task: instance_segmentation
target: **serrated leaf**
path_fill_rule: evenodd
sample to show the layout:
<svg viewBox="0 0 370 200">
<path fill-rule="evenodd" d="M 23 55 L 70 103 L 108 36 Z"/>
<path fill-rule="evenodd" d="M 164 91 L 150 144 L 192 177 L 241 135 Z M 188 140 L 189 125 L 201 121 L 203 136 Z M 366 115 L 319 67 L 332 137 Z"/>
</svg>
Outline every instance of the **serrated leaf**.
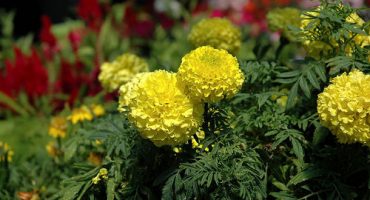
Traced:
<svg viewBox="0 0 370 200">
<path fill-rule="evenodd" d="M 62 200 L 74 200 L 83 186 L 84 184 L 85 183 L 81 183 L 77 185 L 75 185 L 65 190 L 64 191 L 63 195 Z"/>
<path fill-rule="evenodd" d="M 304 156 L 304 152 L 301 144 L 298 140 L 294 138 L 290 138 L 292 145 L 294 154 L 296 155 L 298 159 L 303 160 Z"/>
<path fill-rule="evenodd" d="M 315 178 L 319 177 L 325 174 L 325 171 L 321 169 L 310 167 L 312 168 L 308 168 L 300 172 L 296 175 L 289 181 L 287 185 L 288 187 L 292 185 L 296 185 L 305 181 Z"/>
<path fill-rule="evenodd" d="M 294 71 L 285 72 L 277 74 L 277 77 L 284 78 L 290 78 L 295 77 L 299 75 L 300 75 L 301 72 L 298 70 L 292 70 Z"/>
<path fill-rule="evenodd" d="M 310 98 L 311 96 L 310 88 L 308 86 L 307 82 L 304 78 L 300 78 L 299 83 L 300 87 L 302 90 L 304 94 L 307 98 Z"/>
<path fill-rule="evenodd" d="M 288 96 L 286 107 L 287 110 L 291 109 L 295 104 L 296 99 L 298 94 L 298 85 L 296 82 L 291 89 Z"/>
<path fill-rule="evenodd" d="M 307 71 L 307 74 L 306 75 L 308 79 L 312 86 L 313 86 L 317 89 L 320 89 L 320 85 L 319 82 L 316 77 L 311 71 Z"/>
</svg>

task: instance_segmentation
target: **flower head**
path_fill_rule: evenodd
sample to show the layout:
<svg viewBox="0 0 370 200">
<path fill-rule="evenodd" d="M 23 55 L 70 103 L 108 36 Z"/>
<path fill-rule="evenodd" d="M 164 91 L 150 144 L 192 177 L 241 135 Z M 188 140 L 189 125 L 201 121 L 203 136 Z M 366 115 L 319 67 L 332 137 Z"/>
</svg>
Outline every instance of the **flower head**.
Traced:
<svg viewBox="0 0 370 200">
<path fill-rule="evenodd" d="M 226 50 L 231 53 L 236 54 L 241 46 L 241 34 L 240 30 L 236 27 L 229 21 L 227 19 L 217 18 L 213 18 L 209 19 L 204 19 L 194 26 L 191 31 L 187 39 L 196 47 L 204 46 L 208 45 L 218 49 L 222 49 Z"/>
<path fill-rule="evenodd" d="M 208 46 L 200 47 L 192 51 L 183 57 L 177 76 L 180 83 L 185 85 L 185 92 L 192 98 L 206 102 L 212 103 L 217 102 L 224 98 L 231 98 L 240 90 L 244 81 L 244 76 L 239 67 L 237 59 L 224 50 L 219 50 Z"/>
<path fill-rule="evenodd" d="M 49 126 L 49 132 L 48 130 L 49 135 L 55 138 L 64 138 L 66 135 L 67 125 L 67 121 L 65 117 L 57 116 L 58 117 L 53 117 Z"/>
<path fill-rule="evenodd" d="M 93 115 L 89 108 L 86 106 L 81 106 L 83 107 L 73 109 L 71 114 L 67 119 L 71 121 L 73 125 L 74 124 L 77 124 L 79 122 L 89 120 L 87 121 L 91 121 L 93 119 Z"/>
<path fill-rule="evenodd" d="M 132 77 L 138 73 L 148 71 L 148 65 L 145 60 L 133 54 L 129 53 L 126 53 L 116 58 L 113 62 L 108 63 L 108 62 L 104 63 L 101 67 L 101 72 L 98 78 L 104 88 L 109 91 L 113 91 L 118 89 L 122 85 L 130 81 Z"/>
<path fill-rule="evenodd" d="M 348 74 L 345 73 L 332 79 L 331 84 L 318 96 L 317 107 L 318 113 L 322 124 L 330 129 L 331 131 L 337 138 L 340 143 L 353 143 L 358 142 L 366 144 L 369 144 L 370 140 L 370 75 L 364 75 L 361 71 L 355 70 Z"/>
<path fill-rule="evenodd" d="M 142 137 L 150 140 L 157 146 L 169 145 L 174 146 L 185 143 L 194 134 L 202 122 L 203 109 L 203 105 L 193 101 L 186 96 L 183 92 L 183 88 L 178 82 L 175 74 L 161 70 L 159 70 L 154 72 L 143 74 L 136 79 L 134 84 L 127 84 L 120 91 L 126 91 L 125 93 L 121 92 L 120 105 L 128 106 L 129 110 L 129 120 L 133 122 L 139 131 Z M 126 94 L 127 98 L 121 96 Z M 135 97 L 135 101 L 131 100 Z"/>
</svg>

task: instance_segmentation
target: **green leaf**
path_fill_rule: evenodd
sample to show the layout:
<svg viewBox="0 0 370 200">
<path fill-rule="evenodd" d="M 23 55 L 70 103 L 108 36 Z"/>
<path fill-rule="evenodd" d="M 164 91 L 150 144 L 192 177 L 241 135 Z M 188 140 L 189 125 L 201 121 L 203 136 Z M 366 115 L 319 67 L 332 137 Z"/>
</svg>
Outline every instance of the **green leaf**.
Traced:
<svg viewBox="0 0 370 200">
<path fill-rule="evenodd" d="M 300 75 L 301 72 L 298 70 L 292 70 L 294 71 L 285 72 L 277 74 L 277 77 L 283 78 L 287 78 L 298 77 L 296 76 Z"/>
<path fill-rule="evenodd" d="M 296 99 L 298 94 L 298 83 L 295 83 L 291 89 L 289 93 L 286 107 L 287 110 L 291 109 L 295 104 Z"/>
<path fill-rule="evenodd" d="M 109 179 L 107 185 L 106 194 L 107 192 L 107 200 L 114 200 L 115 186 L 115 184 L 114 179 Z"/>
<path fill-rule="evenodd" d="M 307 74 L 307 77 L 309 81 L 316 89 L 320 89 L 320 86 L 319 81 L 318 81 L 316 76 L 314 75 L 313 74 L 310 70 L 308 70 L 306 76 Z"/>
<path fill-rule="evenodd" d="M 294 154 L 299 158 L 297 159 L 303 160 L 304 156 L 304 152 L 301 144 L 297 139 L 291 137 L 290 139 L 293 147 L 293 150 Z"/>
<path fill-rule="evenodd" d="M 285 191 L 289 191 L 289 188 L 284 184 L 278 181 L 272 181 L 272 184 L 279 189 Z"/>
<path fill-rule="evenodd" d="M 287 185 L 289 186 L 294 185 L 296 185 L 305 181 L 315 178 L 319 177 L 325 174 L 325 171 L 321 169 L 310 167 L 300 172 L 296 175 L 289 181 Z"/>
<path fill-rule="evenodd" d="M 27 116 L 29 115 L 25 109 L 23 108 L 10 97 L 0 91 L 0 103 L 2 103 L 6 105 L 7 106 L 8 106 L 16 112 L 23 116 Z"/>
<path fill-rule="evenodd" d="M 300 88 L 301 88 L 307 98 L 310 98 L 311 96 L 310 88 L 308 86 L 307 81 L 303 78 L 302 77 L 299 81 Z"/>
<path fill-rule="evenodd" d="M 64 193 L 62 199 L 63 200 L 74 200 L 83 186 L 84 186 L 84 183 L 79 183 L 81 184 L 75 185 L 73 186 L 65 190 L 64 189 Z"/>
<path fill-rule="evenodd" d="M 329 130 L 326 128 L 320 125 L 320 126 L 315 129 L 313 137 L 313 142 L 312 140 L 313 145 L 317 145 L 324 141 L 325 139 L 329 134 Z"/>
</svg>

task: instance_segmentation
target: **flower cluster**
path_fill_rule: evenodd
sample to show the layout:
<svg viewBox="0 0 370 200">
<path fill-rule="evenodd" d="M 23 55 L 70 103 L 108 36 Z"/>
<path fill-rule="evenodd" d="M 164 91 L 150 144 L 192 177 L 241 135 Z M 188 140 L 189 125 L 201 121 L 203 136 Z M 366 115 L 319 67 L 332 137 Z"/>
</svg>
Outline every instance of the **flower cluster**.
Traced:
<svg viewBox="0 0 370 200">
<path fill-rule="evenodd" d="M 72 124 L 76 124 L 79 122 L 85 121 L 89 121 L 93 120 L 94 117 L 99 117 L 105 114 L 105 110 L 103 106 L 101 105 L 97 105 L 93 104 L 88 107 L 89 106 L 84 105 L 78 108 L 73 109 L 71 114 L 66 118 L 72 122 Z"/>
<path fill-rule="evenodd" d="M 212 103 L 219 101 L 224 98 L 229 98 L 235 95 L 240 89 L 244 81 L 244 77 L 240 69 L 236 58 L 224 50 L 220 50 L 205 46 L 196 49 L 183 57 L 181 65 L 177 74 L 160 70 L 153 72 L 140 73 L 133 77 L 131 81 L 121 86 L 120 93 L 118 111 L 123 112 L 128 111 L 129 120 L 133 122 L 143 137 L 149 139 L 157 146 L 169 145 L 174 146 L 182 144 L 189 140 L 195 133 L 201 124 L 203 115 L 203 103 L 207 102 Z"/>
<path fill-rule="evenodd" d="M 184 143 L 190 139 L 202 122 L 203 108 L 202 104 L 194 102 L 185 95 L 183 91 L 183 87 L 179 84 L 176 78 L 176 74 L 167 72 L 162 70 L 160 70 L 137 77 L 134 84 L 125 84 L 121 90 L 121 95 L 127 95 L 127 98 L 121 98 L 120 105 L 127 105 L 130 109 L 129 118 L 135 125 L 138 129 L 142 137 L 149 139 L 157 146 L 169 145 L 173 146 Z M 131 101 L 132 97 L 135 97 L 135 101 Z"/>
<path fill-rule="evenodd" d="M 205 19 L 201 21 L 193 27 L 188 37 L 189 41 L 196 47 L 204 46 L 208 45 L 218 49 L 222 49 L 226 50 L 231 53 L 236 54 L 241 46 L 241 33 L 239 29 L 234 26 L 231 22 L 226 19 L 218 18 L 213 18 L 211 19 Z"/>
<path fill-rule="evenodd" d="M 130 53 L 126 53 L 116 58 L 113 62 L 108 63 L 108 62 L 104 63 L 101 67 L 101 72 L 98 78 L 104 88 L 109 91 L 113 91 L 119 89 L 120 86 L 128 82 L 132 77 L 138 73 L 148 71 L 148 65 L 146 61 L 135 55 Z"/>
<path fill-rule="evenodd" d="M 369 113 L 370 103 L 370 75 L 364 75 L 361 71 L 355 70 L 348 74 L 346 73 L 332 79 L 332 83 L 318 96 L 317 107 L 319 116 L 322 124 L 330 129 L 332 133 L 336 135 L 340 143 L 352 143 L 359 142 L 365 144 L 369 144 L 370 140 L 370 117 Z"/>
<path fill-rule="evenodd" d="M 237 59 L 224 50 L 219 50 L 208 46 L 200 47 L 190 52 L 182 58 L 182 62 L 178 71 L 177 75 L 179 82 L 185 85 L 185 90 L 188 95 L 195 99 L 210 103 L 215 103 L 226 97 L 227 98 L 233 97 L 241 88 L 244 81 L 244 76 L 239 67 Z"/>
</svg>

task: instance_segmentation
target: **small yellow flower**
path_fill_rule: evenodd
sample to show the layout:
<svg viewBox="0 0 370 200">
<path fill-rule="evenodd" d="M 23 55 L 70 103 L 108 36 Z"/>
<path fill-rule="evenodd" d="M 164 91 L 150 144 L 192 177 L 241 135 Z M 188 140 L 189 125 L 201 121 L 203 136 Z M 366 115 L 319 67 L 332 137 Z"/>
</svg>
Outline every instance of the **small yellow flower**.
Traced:
<svg viewBox="0 0 370 200">
<path fill-rule="evenodd" d="M 240 68 L 237 59 L 226 51 L 224 50 L 215 49 L 209 46 L 204 46 L 196 49 L 187 54 L 182 58 L 182 62 L 179 68 L 177 75 L 178 81 L 185 86 L 185 91 L 189 96 L 191 98 L 209 103 L 214 103 L 226 98 L 230 98 L 237 94 L 241 88 L 244 81 L 244 76 Z"/>
<path fill-rule="evenodd" d="M 14 154 L 14 151 L 12 150 L 11 149 L 7 143 L 0 141 L 0 162 L 7 160 L 9 162 L 11 162 Z"/>
<path fill-rule="evenodd" d="M 149 71 L 149 67 L 145 60 L 133 54 L 129 53 L 126 53 L 116 58 L 113 62 L 108 63 L 108 62 L 104 63 L 101 67 L 101 72 L 98 78 L 104 88 L 110 92 L 119 89 L 119 87 L 130 81 L 133 76 L 141 72 Z"/>
<path fill-rule="evenodd" d="M 207 46 L 211 46 L 218 49 L 223 49 L 235 55 L 239 51 L 241 44 L 241 31 L 228 20 L 220 18 L 212 18 L 210 19 L 203 19 L 193 27 L 187 39 L 196 47 Z"/>
<path fill-rule="evenodd" d="M 191 140 L 192 144 L 192 148 L 194 149 L 199 147 L 199 143 L 196 141 L 194 137 L 193 136 Z"/>
<path fill-rule="evenodd" d="M 66 136 L 67 126 L 67 122 L 66 118 L 61 116 L 56 116 L 58 117 L 53 117 L 49 126 L 49 132 L 48 130 L 49 135 L 55 138 L 63 138 Z"/>
<path fill-rule="evenodd" d="M 106 168 L 102 168 L 98 171 L 100 172 L 92 179 L 92 183 L 94 184 L 98 184 L 101 180 L 107 180 L 108 178 L 108 170 Z"/>
<path fill-rule="evenodd" d="M 95 117 L 96 115 L 96 117 L 103 116 L 105 114 L 105 110 L 103 106 L 99 104 L 92 104 L 90 107 L 91 110 Z"/>
<path fill-rule="evenodd" d="M 157 146 L 169 145 L 174 146 L 182 144 L 188 141 L 202 123 L 203 105 L 190 99 L 184 93 L 183 86 L 177 82 L 176 74 L 167 72 L 162 70 L 148 73 L 140 77 L 135 84 L 127 84 L 121 88 L 120 96 L 119 101 L 119 111 L 125 112 L 124 106 L 129 107 L 129 120 L 134 123 L 143 138 L 149 139 Z M 127 96 L 122 98 L 122 95 Z"/>
<path fill-rule="evenodd" d="M 330 130 L 337 138 L 340 143 L 352 143 L 359 142 L 370 146 L 370 115 L 369 111 L 370 105 L 370 75 L 364 75 L 361 71 L 355 70 L 348 74 L 345 73 L 332 79 L 330 85 L 324 89 L 322 93 L 318 95 L 317 108 L 321 123 Z"/>
<path fill-rule="evenodd" d="M 83 107 L 73 109 L 71 114 L 68 118 L 73 124 L 77 124 L 79 122 L 87 120 L 90 121 L 93 119 L 93 115 L 89 108 L 86 106 L 81 106 Z"/>
</svg>

